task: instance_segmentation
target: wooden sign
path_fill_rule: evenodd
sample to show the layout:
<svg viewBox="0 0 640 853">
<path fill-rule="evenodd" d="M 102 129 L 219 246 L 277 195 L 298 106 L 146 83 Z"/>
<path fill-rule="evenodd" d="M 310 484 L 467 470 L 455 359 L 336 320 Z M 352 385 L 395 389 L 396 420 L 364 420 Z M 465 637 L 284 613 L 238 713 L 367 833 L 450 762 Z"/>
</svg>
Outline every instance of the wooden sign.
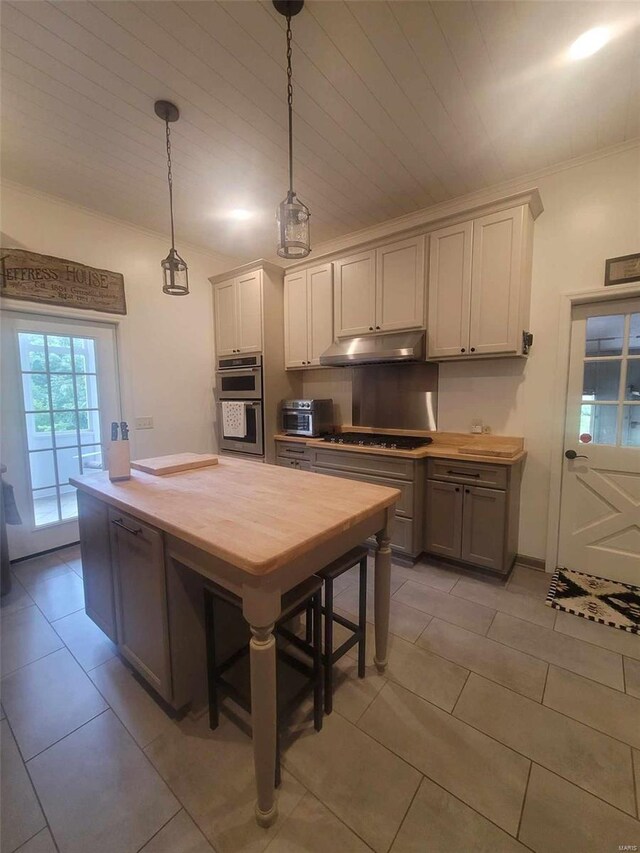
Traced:
<svg viewBox="0 0 640 853">
<path fill-rule="evenodd" d="M 640 280 L 640 253 L 607 259 L 605 269 L 605 286 L 628 283 Z"/>
<path fill-rule="evenodd" d="M 123 275 L 115 272 L 90 267 L 76 262 L 19 249 L 0 249 L 0 295 L 9 298 L 117 314 L 126 314 L 126 306 Z"/>
</svg>

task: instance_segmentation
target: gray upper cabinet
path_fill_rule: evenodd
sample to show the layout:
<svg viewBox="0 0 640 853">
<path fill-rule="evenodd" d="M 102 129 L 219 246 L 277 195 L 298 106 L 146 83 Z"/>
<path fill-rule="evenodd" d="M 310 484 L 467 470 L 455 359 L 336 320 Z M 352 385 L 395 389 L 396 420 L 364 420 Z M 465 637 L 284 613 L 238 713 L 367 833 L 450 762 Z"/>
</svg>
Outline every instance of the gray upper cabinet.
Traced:
<svg viewBox="0 0 640 853">
<path fill-rule="evenodd" d="M 516 355 L 523 354 L 523 332 L 529 329 L 533 215 L 527 203 L 433 231 L 430 235 L 428 353 L 430 358 L 439 359 Z"/>
<path fill-rule="evenodd" d="M 85 604 L 86 613 L 113 642 L 118 642 L 114 595 L 114 581 L 112 568 L 108 508 L 104 503 L 78 489 L 78 520 L 80 534 Z"/>
<path fill-rule="evenodd" d="M 171 676 L 168 628 L 166 583 L 163 539 L 161 533 L 136 519 L 109 508 L 112 556 L 115 573 L 117 595 L 116 601 L 119 647 L 121 653 L 140 673 L 151 686 L 167 701 L 171 701 Z"/>
<path fill-rule="evenodd" d="M 333 270 L 331 262 L 322 265 L 290 273 L 284 277 L 284 345 L 286 369 L 301 369 L 320 366 L 320 355 L 333 343 Z"/>
<path fill-rule="evenodd" d="M 258 352 L 262 350 L 262 274 L 260 270 L 254 270 L 229 280 L 215 283 L 213 291 L 216 350 L 218 357 L 240 353 Z"/>
</svg>

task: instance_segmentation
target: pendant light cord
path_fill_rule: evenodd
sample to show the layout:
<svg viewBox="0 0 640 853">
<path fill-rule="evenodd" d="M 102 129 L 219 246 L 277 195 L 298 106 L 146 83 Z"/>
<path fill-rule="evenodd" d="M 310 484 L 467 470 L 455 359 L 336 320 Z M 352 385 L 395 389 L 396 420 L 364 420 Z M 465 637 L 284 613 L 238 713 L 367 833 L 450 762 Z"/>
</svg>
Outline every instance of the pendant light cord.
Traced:
<svg viewBox="0 0 640 853">
<path fill-rule="evenodd" d="M 170 207 L 171 241 L 172 251 L 175 251 L 174 222 L 173 209 L 173 185 L 172 172 L 171 151 L 170 128 L 169 120 L 166 120 L 166 142 L 167 158 L 168 180 Z"/>
<path fill-rule="evenodd" d="M 287 47 L 287 91 L 288 113 L 288 130 L 289 152 L 289 202 L 293 201 L 293 145 L 292 128 L 293 118 L 292 114 L 293 110 L 292 57 L 292 42 L 291 15 L 286 15 L 287 27 L 286 31 Z"/>
</svg>

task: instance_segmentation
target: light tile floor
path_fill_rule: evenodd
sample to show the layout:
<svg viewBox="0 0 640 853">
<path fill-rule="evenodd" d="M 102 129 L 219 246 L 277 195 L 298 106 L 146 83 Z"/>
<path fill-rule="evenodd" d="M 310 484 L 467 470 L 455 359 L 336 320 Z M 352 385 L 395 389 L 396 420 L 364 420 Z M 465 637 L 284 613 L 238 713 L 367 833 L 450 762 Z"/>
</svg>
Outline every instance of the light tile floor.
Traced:
<svg viewBox="0 0 640 853">
<path fill-rule="evenodd" d="M 1 791 L 3 853 L 280 853 L 439 853 L 463 848 L 474 853 L 557 853 L 571 849 L 586 853 L 602 853 L 640 842 L 640 638 L 544 607 L 548 576 L 517 566 L 507 584 L 424 561 L 411 568 L 394 564 L 389 667 L 383 677 L 373 667 L 373 630 L 368 631 L 366 679 L 356 679 L 354 649 L 337 666 L 334 712 L 317 735 L 302 714 L 285 745 L 279 820 L 268 832 L 254 825 L 252 752 L 247 734 L 224 716 L 217 732 L 209 731 L 206 719 L 170 719 L 119 658 L 115 648 L 82 611 L 80 550 L 73 548 L 16 565 L 14 591 L 2 600 Z M 336 607 L 352 614 L 357 604 L 357 574 L 350 573 L 337 584 Z"/>
</svg>

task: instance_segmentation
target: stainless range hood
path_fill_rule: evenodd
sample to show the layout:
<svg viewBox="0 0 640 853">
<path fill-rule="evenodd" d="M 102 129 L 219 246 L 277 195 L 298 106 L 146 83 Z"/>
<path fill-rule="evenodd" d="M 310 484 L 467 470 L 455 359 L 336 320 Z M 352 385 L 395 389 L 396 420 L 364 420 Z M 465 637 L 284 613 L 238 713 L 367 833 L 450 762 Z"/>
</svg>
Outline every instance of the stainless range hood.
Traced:
<svg viewBox="0 0 640 853">
<path fill-rule="evenodd" d="M 332 344 L 320 357 L 320 364 L 332 366 L 354 366 L 370 364 L 424 361 L 425 347 L 425 331 L 406 332 L 346 338 Z"/>
</svg>

